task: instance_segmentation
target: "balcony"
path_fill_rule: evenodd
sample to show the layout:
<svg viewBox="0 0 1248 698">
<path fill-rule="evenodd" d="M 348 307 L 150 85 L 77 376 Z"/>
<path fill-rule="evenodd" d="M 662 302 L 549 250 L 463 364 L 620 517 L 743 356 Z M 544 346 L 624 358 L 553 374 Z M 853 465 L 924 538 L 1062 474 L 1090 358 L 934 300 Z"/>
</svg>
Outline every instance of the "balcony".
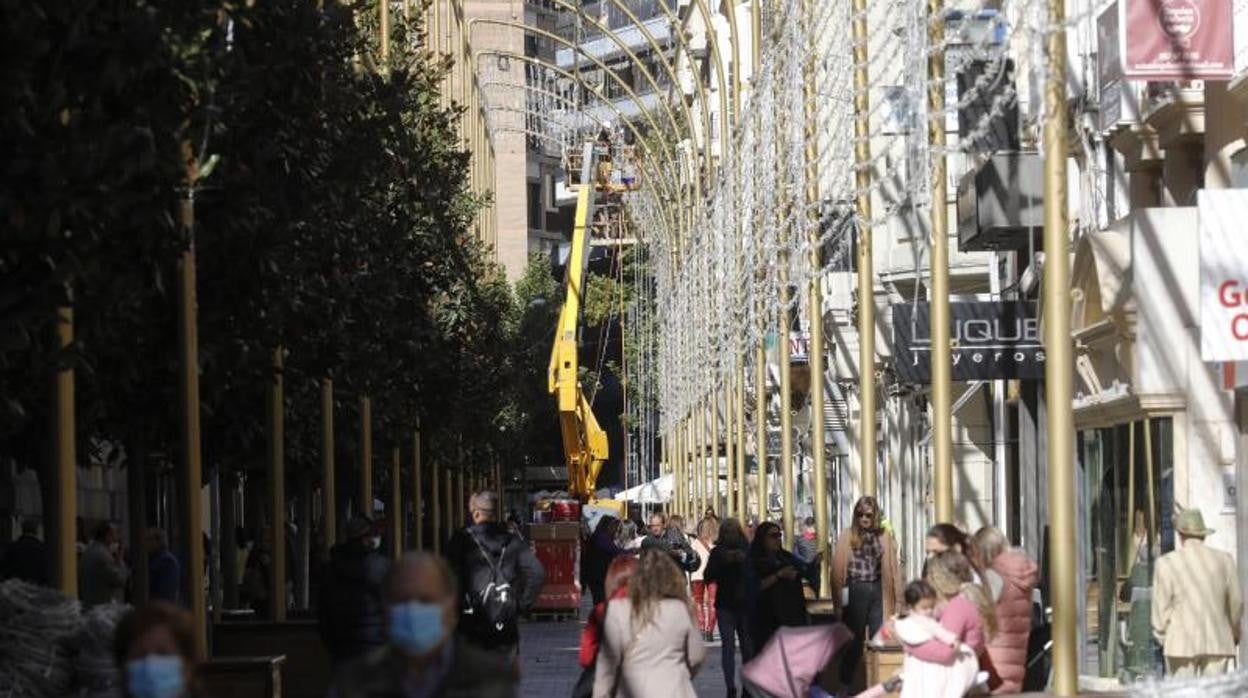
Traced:
<svg viewBox="0 0 1248 698">
<path fill-rule="evenodd" d="M 1143 121 L 1157 133 L 1159 146 L 1164 149 L 1201 139 L 1205 131 L 1204 81 L 1184 81 L 1180 82 L 1149 82 L 1146 87 Z"/>
</svg>

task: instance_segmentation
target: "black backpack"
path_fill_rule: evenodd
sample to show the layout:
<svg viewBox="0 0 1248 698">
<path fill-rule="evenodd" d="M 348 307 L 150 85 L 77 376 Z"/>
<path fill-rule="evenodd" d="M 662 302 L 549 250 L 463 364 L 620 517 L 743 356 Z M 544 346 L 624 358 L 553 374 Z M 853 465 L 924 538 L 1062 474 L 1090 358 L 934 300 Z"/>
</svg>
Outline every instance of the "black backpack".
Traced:
<svg viewBox="0 0 1248 698">
<path fill-rule="evenodd" d="M 518 617 L 519 611 L 517 596 L 508 579 L 503 576 L 502 567 L 508 549 L 515 539 L 509 535 L 498 555 L 494 560 L 484 546 L 473 532 L 467 532 L 477 546 L 489 567 L 490 577 L 484 587 L 465 591 L 465 613 L 474 616 L 474 624 L 498 632 L 515 623 Z"/>
</svg>

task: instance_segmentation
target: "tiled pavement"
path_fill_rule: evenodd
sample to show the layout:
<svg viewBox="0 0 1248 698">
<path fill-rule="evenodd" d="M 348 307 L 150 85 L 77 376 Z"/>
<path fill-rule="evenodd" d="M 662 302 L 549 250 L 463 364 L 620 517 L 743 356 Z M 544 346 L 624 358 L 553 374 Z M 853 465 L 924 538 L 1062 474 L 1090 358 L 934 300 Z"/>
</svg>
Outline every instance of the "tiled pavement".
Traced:
<svg viewBox="0 0 1248 698">
<path fill-rule="evenodd" d="M 584 620 L 551 621 L 547 620 L 532 620 L 521 623 L 521 677 L 520 698 L 565 698 L 570 695 L 581 671 L 578 661 L 579 639 Z M 720 658 L 720 645 L 717 641 L 708 645 L 708 655 L 695 679 L 695 687 L 700 698 L 722 698 L 725 694 Z M 579 618 L 584 618 L 588 613 L 582 612 Z"/>
</svg>

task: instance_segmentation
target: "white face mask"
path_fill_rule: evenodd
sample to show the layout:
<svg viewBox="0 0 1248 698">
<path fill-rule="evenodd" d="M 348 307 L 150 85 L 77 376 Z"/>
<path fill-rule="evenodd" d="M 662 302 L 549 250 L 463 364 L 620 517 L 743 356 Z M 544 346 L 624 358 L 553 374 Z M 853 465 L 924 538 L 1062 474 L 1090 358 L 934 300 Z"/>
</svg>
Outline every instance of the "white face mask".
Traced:
<svg viewBox="0 0 1248 698">
<path fill-rule="evenodd" d="M 370 538 L 368 545 L 371 549 L 376 550 L 381 547 L 381 539 L 377 537 L 372 537 L 374 538 Z"/>
</svg>

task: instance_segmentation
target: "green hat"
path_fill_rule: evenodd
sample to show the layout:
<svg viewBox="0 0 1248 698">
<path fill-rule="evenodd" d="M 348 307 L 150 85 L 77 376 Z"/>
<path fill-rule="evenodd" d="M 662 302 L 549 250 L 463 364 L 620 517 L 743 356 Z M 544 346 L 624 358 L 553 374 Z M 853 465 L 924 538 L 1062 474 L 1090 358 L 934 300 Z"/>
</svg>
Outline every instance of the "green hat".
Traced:
<svg viewBox="0 0 1248 698">
<path fill-rule="evenodd" d="M 1190 537 L 1198 537 L 1202 538 L 1212 534 L 1215 530 L 1206 527 L 1203 518 L 1202 512 L 1196 508 L 1191 508 L 1180 511 L 1176 518 L 1174 526 L 1175 530 L 1184 535 Z"/>
</svg>

